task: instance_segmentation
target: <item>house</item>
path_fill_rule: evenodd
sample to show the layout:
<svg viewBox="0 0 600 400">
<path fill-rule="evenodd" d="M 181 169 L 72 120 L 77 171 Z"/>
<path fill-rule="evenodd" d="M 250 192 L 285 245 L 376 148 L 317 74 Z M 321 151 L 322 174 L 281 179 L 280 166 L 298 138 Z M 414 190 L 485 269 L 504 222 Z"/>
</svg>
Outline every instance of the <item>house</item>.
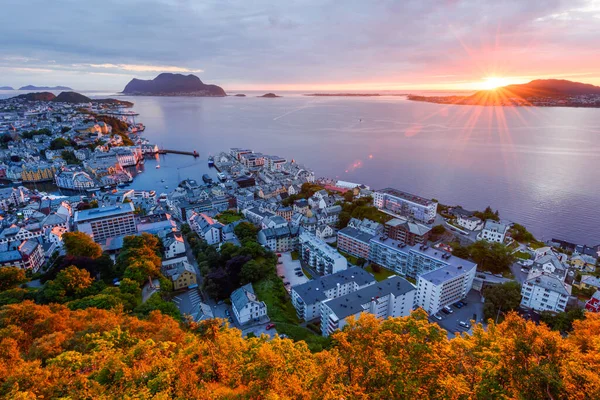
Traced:
<svg viewBox="0 0 600 400">
<path fill-rule="evenodd" d="M 508 225 L 498 222 L 491 220 L 486 220 L 485 224 L 482 231 L 478 234 L 477 239 L 480 240 L 484 240 L 490 242 L 503 243 L 508 229 Z"/>
<path fill-rule="evenodd" d="M 309 205 L 307 200 L 305 199 L 300 199 L 293 202 L 293 211 L 301 214 L 306 215 L 309 209 Z"/>
<path fill-rule="evenodd" d="M 411 246 L 418 244 L 426 244 L 429 239 L 431 230 L 429 226 L 416 222 L 411 221 L 402 217 L 396 218 L 389 221 L 384 224 L 384 235 L 392 239 Z"/>
<path fill-rule="evenodd" d="M 164 275 L 170 279 L 173 283 L 174 290 L 184 289 L 197 284 L 197 279 L 196 272 L 193 266 L 188 261 L 186 256 L 170 260 L 163 261 L 161 269 Z"/>
<path fill-rule="evenodd" d="M 595 258 L 588 255 L 583 254 L 577 255 L 572 256 L 569 262 L 573 267 L 581 271 L 592 272 L 596 271 L 596 262 L 597 262 Z"/>
<path fill-rule="evenodd" d="M 185 253 L 185 246 L 183 238 L 180 232 L 173 231 L 169 232 L 163 240 L 164 252 L 164 258 L 167 259 L 177 257 Z"/>
<path fill-rule="evenodd" d="M 328 336 L 338 329 L 343 329 L 349 318 L 357 318 L 363 313 L 370 313 L 383 320 L 392 317 L 408 316 L 412 311 L 416 290 L 412 284 L 400 276 L 392 276 L 384 280 L 347 294 L 343 296 L 324 301 L 321 306 L 321 328 L 323 336 Z"/>
<path fill-rule="evenodd" d="M 238 322 L 242 325 L 246 324 L 254 320 L 257 320 L 267 315 L 267 306 L 263 301 L 259 301 L 254 291 L 252 284 L 249 283 L 235 290 L 230 297 L 234 314 Z"/>
<path fill-rule="evenodd" d="M 317 237 L 321 239 L 323 239 L 331 237 L 334 235 L 334 231 L 332 227 L 330 225 L 326 224 L 318 224 L 316 227 L 315 232 L 314 232 Z"/>
<path fill-rule="evenodd" d="M 589 312 L 600 312 L 600 292 L 598 289 L 586 303 L 585 306 L 585 310 Z"/>
<path fill-rule="evenodd" d="M 456 219 L 456 223 L 461 227 L 467 230 L 472 231 L 477 231 L 482 229 L 484 224 L 482 220 L 475 216 L 470 216 L 459 214 Z"/>
<path fill-rule="evenodd" d="M 45 260 L 43 246 L 36 240 L 29 239 L 23 241 L 17 246 L 4 243 L 0 246 L 0 266 L 12 266 L 37 272 L 44 263 Z"/>
<path fill-rule="evenodd" d="M 545 272 L 539 269 L 532 269 L 529 273 L 522 287 L 521 294 L 522 295 L 521 306 L 539 311 L 564 312 L 569 298 L 572 291 L 572 286 L 564 282 L 564 278 L 561 278 L 552 273 Z"/>
<path fill-rule="evenodd" d="M 373 236 L 383 233 L 384 229 L 383 225 L 374 221 L 370 220 L 366 218 L 360 220 L 356 218 L 351 218 L 347 226 L 354 228 L 362 232 L 369 234 Z"/>
<path fill-rule="evenodd" d="M 585 275 L 581 277 L 581 280 L 579 284 L 579 288 L 582 289 L 592 289 L 592 288 L 597 290 L 600 289 L 600 278 L 590 275 Z"/>
<path fill-rule="evenodd" d="M 222 233 L 223 224 L 214 220 L 206 214 L 193 212 L 188 221 L 191 228 L 202 238 L 209 244 L 212 245 L 223 242 Z"/>
</svg>

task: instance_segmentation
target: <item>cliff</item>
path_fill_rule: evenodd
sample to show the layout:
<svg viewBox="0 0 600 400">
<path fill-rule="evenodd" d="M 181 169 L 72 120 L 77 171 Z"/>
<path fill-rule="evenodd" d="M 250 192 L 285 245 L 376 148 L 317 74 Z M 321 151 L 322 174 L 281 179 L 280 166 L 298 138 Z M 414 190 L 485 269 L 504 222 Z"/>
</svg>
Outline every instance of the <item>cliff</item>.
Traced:
<svg viewBox="0 0 600 400">
<path fill-rule="evenodd" d="M 167 73 L 163 73 L 151 80 L 132 79 L 126 86 L 123 91 L 124 94 L 136 95 L 165 96 L 190 96 L 217 97 L 226 96 L 225 92 L 220 86 L 209 84 L 205 84 L 195 75 L 187 75 Z"/>
</svg>

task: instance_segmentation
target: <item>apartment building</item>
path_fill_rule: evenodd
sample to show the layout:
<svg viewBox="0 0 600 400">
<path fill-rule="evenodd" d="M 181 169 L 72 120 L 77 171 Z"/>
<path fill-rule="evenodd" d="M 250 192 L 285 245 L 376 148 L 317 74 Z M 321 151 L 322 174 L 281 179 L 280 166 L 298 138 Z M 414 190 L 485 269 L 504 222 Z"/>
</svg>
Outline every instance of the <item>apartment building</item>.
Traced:
<svg viewBox="0 0 600 400">
<path fill-rule="evenodd" d="M 358 317 L 362 313 L 370 313 L 381 319 L 392 317 L 408 316 L 412 310 L 416 292 L 415 286 L 400 276 L 392 276 L 387 279 L 365 287 L 342 296 L 324 301 L 321 306 L 321 329 L 323 336 L 328 336 L 337 330 L 343 329 L 350 317 Z"/>
<path fill-rule="evenodd" d="M 349 226 L 338 231 L 337 238 L 337 249 L 353 256 L 367 260 L 369 259 L 370 249 L 370 241 L 373 236 L 372 235 L 358 230 L 358 229 Z"/>
<path fill-rule="evenodd" d="M 107 239 L 113 237 L 138 233 L 134 212 L 134 207 L 132 202 L 118 204 L 114 206 L 91 209 L 76 212 L 74 218 L 75 227 L 77 231 L 84 232 L 93 238 L 96 243 L 102 243 Z"/>
<path fill-rule="evenodd" d="M 537 311 L 541 311 L 564 312 L 572 290 L 571 286 L 555 275 L 546 273 L 539 270 L 532 270 L 523 284 L 521 292 L 522 297 L 521 306 L 533 309 Z"/>
<path fill-rule="evenodd" d="M 224 225 L 203 213 L 194 213 L 189 217 L 188 222 L 192 230 L 193 230 L 210 245 L 221 243 L 223 240 L 222 230 Z"/>
<path fill-rule="evenodd" d="M 317 238 L 314 234 L 305 231 L 300 234 L 299 242 L 300 244 L 300 256 L 309 266 L 313 268 L 322 275 L 326 275 L 335 273 L 339 271 L 347 269 L 347 260 L 335 249 L 330 246 L 321 239 Z"/>
<path fill-rule="evenodd" d="M 386 188 L 373 193 L 373 200 L 374 206 L 383 211 L 395 215 L 409 217 L 421 222 L 428 223 L 432 223 L 435 218 L 437 210 L 437 202 L 391 188 Z"/>
<path fill-rule="evenodd" d="M 333 274 L 325 276 L 312 280 L 300 285 L 292 286 L 291 292 L 292 303 L 297 311 L 298 318 L 309 321 L 320 317 L 321 313 L 320 309 L 323 301 L 343 296 L 368 286 L 376 283 L 375 277 L 363 269 L 358 267 L 352 267 Z"/>
<path fill-rule="evenodd" d="M 415 299 L 415 306 L 421 307 L 430 314 L 436 313 L 443 307 L 454 303 L 466 297 L 472 286 L 476 271 L 476 265 L 469 262 L 458 264 L 450 264 L 438 269 L 423 274 L 418 277 L 417 288 L 417 293 Z"/>
<path fill-rule="evenodd" d="M 261 318 L 267 315 L 267 306 L 263 301 L 259 301 L 254 291 L 252 284 L 249 283 L 233 291 L 230 297 L 233 311 L 238 322 L 242 325 Z"/>
<path fill-rule="evenodd" d="M 402 218 L 395 218 L 389 221 L 384 224 L 384 235 L 392 239 L 411 246 L 418 244 L 425 244 L 429 239 L 431 228 L 423 224 L 409 221 L 408 219 L 400 217 Z"/>
<path fill-rule="evenodd" d="M 505 239 L 506 234 L 508 231 L 509 227 L 505 224 L 500 223 L 492 220 L 486 220 L 482 231 L 478 234 L 477 238 L 480 240 L 484 240 L 490 242 L 503 243 Z"/>
<path fill-rule="evenodd" d="M 297 226 L 290 226 L 286 225 L 282 227 L 261 229 L 258 234 L 258 242 L 262 245 L 267 247 L 274 252 L 284 252 L 293 250 L 298 245 L 299 229 Z"/>
</svg>

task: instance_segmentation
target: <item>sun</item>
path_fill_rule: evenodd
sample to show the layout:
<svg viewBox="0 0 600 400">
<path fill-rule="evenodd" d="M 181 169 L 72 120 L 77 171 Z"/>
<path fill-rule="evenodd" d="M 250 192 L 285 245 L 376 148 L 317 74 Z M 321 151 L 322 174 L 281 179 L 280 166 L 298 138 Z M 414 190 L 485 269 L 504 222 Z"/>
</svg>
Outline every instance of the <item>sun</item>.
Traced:
<svg viewBox="0 0 600 400">
<path fill-rule="evenodd" d="M 492 76 L 490 77 L 486 77 L 483 81 L 481 85 L 482 89 L 487 90 L 495 90 L 496 88 L 508 85 L 509 83 L 508 79 L 502 77 L 498 77 Z"/>
</svg>

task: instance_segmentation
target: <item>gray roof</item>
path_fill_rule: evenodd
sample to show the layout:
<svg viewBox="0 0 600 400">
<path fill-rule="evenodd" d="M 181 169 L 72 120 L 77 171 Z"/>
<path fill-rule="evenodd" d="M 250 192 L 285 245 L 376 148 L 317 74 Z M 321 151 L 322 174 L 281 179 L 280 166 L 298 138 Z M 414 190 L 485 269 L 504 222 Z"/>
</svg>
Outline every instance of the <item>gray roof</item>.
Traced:
<svg viewBox="0 0 600 400">
<path fill-rule="evenodd" d="M 428 233 L 431 229 L 431 228 L 423 224 L 412 222 L 404 218 L 395 218 L 385 223 L 387 224 L 385 225 L 394 226 L 394 227 L 403 225 L 409 232 L 419 236 L 422 236 Z"/>
<path fill-rule="evenodd" d="M 597 288 L 600 288 L 600 278 L 590 275 L 586 275 L 581 278 L 581 283 L 583 283 L 587 285 L 593 286 Z"/>
<path fill-rule="evenodd" d="M 528 276 L 526 282 L 558 293 L 564 295 L 570 295 L 572 289 L 571 285 L 567 285 L 560 279 L 554 275 L 546 274 L 540 271 L 531 271 Z"/>
<path fill-rule="evenodd" d="M 345 284 L 354 281 L 359 287 L 374 282 L 375 278 L 371 274 L 359 267 L 352 267 L 347 269 L 309 281 L 303 284 L 297 285 L 292 287 L 292 290 L 295 291 L 306 304 L 313 304 L 327 299 L 324 292 L 337 286 L 337 284 Z"/>
<path fill-rule="evenodd" d="M 508 231 L 508 226 L 502 223 L 487 219 L 485 223 L 484 228 L 486 230 L 490 230 L 502 233 L 506 233 L 507 229 Z"/>
<path fill-rule="evenodd" d="M 336 315 L 340 319 L 365 311 L 364 305 L 369 303 L 374 299 L 392 294 L 395 296 L 400 296 L 416 290 L 415 286 L 402 277 L 397 276 L 393 276 L 384 280 L 356 291 L 340 297 L 326 301 L 325 303 Z"/>
<path fill-rule="evenodd" d="M 134 207 L 132 203 L 123 203 L 118 205 L 108 207 L 104 207 L 80 211 L 75 213 L 75 222 L 84 222 L 84 221 L 117 216 L 122 214 L 133 213 Z"/>
<path fill-rule="evenodd" d="M 359 241 L 368 245 L 373 235 L 368 234 L 352 227 L 346 227 L 339 231 L 338 232 L 339 235 L 344 235 L 349 237 L 355 240 Z"/>
<path fill-rule="evenodd" d="M 249 283 L 232 292 L 230 298 L 232 303 L 237 310 L 241 310 L 251 301 L 248 296 L 248 293 L 255 294 L 251 283 Z"/>
<path fill-rule="evenodd" d="M 448 265 L 436 270 L 431 271 L 421 275 L 420 277 L 428 281 L 433 283 L 435 285 L 439 285 L 458 276 L 459 276 L 472 269 L 475 268 L 475 264 L 469 262 L 469 265 Z"/>
<path fill-rule="evenodd" d="M 0 263 L 4 263 L 16 261 L 21 261 L 22 257 L 19 251 L 15 250 L 10 251 L 0 252 Z"/>
</svg>

